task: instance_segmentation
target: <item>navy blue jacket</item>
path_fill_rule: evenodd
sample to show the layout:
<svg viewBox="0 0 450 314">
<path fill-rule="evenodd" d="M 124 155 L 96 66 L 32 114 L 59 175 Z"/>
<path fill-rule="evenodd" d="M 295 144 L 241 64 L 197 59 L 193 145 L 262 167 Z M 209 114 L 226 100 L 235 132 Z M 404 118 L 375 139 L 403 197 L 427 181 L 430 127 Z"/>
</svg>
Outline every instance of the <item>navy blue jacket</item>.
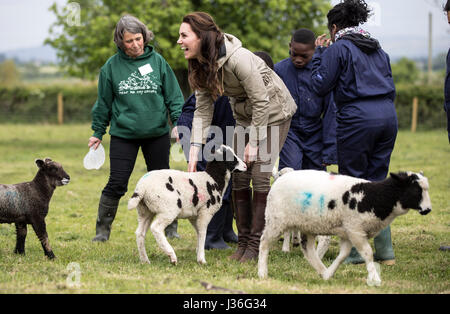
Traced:
<svg viewBox="0 0 450 314">
<path fill-rule="evenodd" d="M 312 74 L 312 84 L 313 88 L 318 94 L 323 96 L 333 90 L 334 96 L 334 100 L 338 110 L 347 103 L 363 101 L 367 98 L 387 98 L 393 102 L 395 98 L 395 88 L 393 80 L 389 57 L 381 48 L 376 50 L 369 54 L 365 53 L 349 40 L 342 39 L 337 41 L 328 48 L 320 47 L 317 48 L 312 60 L 313 67 Z"/>
<path fill-rule="evenodd" d="M 235 122 L 228 97 L 224 96 L 220 96 L 214 103 L 214 111 L 211 126 L 215 126 L 220 127 L 224 139 L 217 139 L 221 143 L 231 145 L 233 138 L 233 132 L 227 132 L 227 126 L 235 126 Z M 177 122 L 177 126 L 184 126 L 192 130 L 192 122 L 194 114 L 196 101 L 195 95 L 193 93 L 186 101 L 182 108 L 182 112 Z M 190 144 L 190 138 L 183 138 L 183 134 L 181 132 L 179 136 L 181 144 L 187 160 L 188 159 Z M 204 171 L 207 162 L 204 159 L 198 162 L 197 167 L 199 171 Z M 207 142 L 213 139 L 215 137 L 210 135 L 208 138 Z"/>
<path fill-rule="evenodd" d="M 322 159 L 329 164 L 336 163 L 336 117 L 335 113 L 336 109 L 331 92 L 319 97 L 313 88 L 311 80 L 312 64 L 310 61 L 304 68 L 296 68 L 289 57 L 275 64 L 274 70 L 281 78 L 289 90 L 293 98 L 297 105 L 297 110 L 292 119 L 290 128 L 303 134 L 305 139 L 321 131 L 323 144 L 322 153 Z M 304 142 L 305 150 L 318 151 L 312 147 L 308 150 L 308 145 L 317 145 L 317 142 L 311 144 Z"/>
</svg>

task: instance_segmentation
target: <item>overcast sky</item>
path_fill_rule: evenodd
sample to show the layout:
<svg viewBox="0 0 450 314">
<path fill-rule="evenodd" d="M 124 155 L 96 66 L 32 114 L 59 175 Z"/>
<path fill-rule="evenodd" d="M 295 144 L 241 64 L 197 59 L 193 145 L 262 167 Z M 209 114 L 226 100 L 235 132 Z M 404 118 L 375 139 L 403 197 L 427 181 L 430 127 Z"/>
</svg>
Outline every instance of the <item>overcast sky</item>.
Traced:
<svg viewBox="0 0 450 314">
<path fill-rule="evenodd" d="M 383 48 L 393 57 L 398 57 L 404 55 L 411 57 L 426 56 L 428 52 L 428 15 L 430 11 L 433 15 L 433 54 L 447 52 L 450 46 L 450 27 L 442 9 L 438 6 L 443 4 L 445 0 L 381 0 L 373 1 L 366 1 L 373 6 L 375 14 L 371 21 L 363 26 L 379 40 Z M 55 2 L 62 6 L 66 4 L 68 0 L 0 0 L 0 52 L 8 51 L 16 49 L 40 46 L 48 35 L 48 31 L 55 18 L 48 8 Z M 332 0 L 332 4 L 336 4 L 340 0 Z"/>
</svg>

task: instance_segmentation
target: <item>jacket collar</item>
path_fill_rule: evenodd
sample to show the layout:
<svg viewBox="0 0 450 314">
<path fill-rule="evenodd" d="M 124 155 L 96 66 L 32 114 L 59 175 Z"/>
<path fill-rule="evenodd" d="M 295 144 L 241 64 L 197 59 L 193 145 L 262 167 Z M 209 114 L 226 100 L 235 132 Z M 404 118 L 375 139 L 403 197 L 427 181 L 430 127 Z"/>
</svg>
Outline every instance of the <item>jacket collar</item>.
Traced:
<svg viewBox="0 0 450 314">
<path fill-rule="evenodd" d="M 153 52 L 153 47 L 149 45 L 148 45 L 144 47 L 144 53 L 136 58 L 133 58 L 127 55 L 122 49 L 118 47 L 118 52 L 121 57 L 127 60 L 139 60 L 144 59 L 151 55 Z"/>
<path fill-rule="evenodd" d="M 224 33 L 224 48 L 221 47 L 219 53 L 219 57 L 217 61 L 218 63 L 218 68 L 221 68 L 236 50 L 242 47 L 242 44 L 240 40 L 236 37 L 230 34 Z"/>
</svg>

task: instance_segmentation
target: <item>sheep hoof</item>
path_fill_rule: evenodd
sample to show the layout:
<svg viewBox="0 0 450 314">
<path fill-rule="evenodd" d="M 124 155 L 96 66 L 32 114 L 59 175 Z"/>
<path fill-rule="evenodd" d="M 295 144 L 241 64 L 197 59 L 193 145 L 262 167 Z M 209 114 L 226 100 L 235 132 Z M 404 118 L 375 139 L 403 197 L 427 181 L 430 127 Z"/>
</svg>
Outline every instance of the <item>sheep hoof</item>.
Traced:
<svg viewBox="0 0 450 314">
<path fill-rule="evenodd" d="M 258 275 L 260 279 L 266 279 L 268 276 L 267 272 L 263 271 L 258 271 Z"/>
<path fill-rule="evenodd" d="M 376 274 L 369 274 L 367 278 L 367 285 L 372 286 L 377 286 L 377 287 L 381 286 L 381 279 L 378 274 L 379 273 L 374 273 Z"/>
<path fill-rule="evenodd" d="M 321 274 L 321 275 L 324 280 L 329 280 L 332 276 L 332 274 L 330 272 L 326 271 Z"/>
<path fill-rule="evenodd" d="M 207 264 L 206 260 L 198 260 L 197 262 L 202 265 L 206 265 Z"/>
</svg>

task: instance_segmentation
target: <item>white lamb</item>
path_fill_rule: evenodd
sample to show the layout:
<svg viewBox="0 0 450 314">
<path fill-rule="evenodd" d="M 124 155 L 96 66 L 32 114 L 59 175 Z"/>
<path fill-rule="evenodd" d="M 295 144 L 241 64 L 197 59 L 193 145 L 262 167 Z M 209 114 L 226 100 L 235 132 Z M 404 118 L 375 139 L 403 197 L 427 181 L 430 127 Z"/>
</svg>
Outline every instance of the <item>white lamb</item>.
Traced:
<svg viewBox="0 0 450 314">
<path fill-rule="evenodd" d="M 138 208 L 138 227 L 136 231 L 136 239 L 141 262 L 150 264 L 145 248 L 145 237 L 149 226 L 158 245 L 169 257 L 171 263 L 176 265 L 177 259 L 174 250 L 165 237 L 164 229 L 175 219 L 187 218 L 194 227 L 197 233 L 197 263 L 206 264 L 204 249 L 207 227 L 212 217 L 219 209 L 231 176 L 232 171 L 246 171 L 246 164 L 236 156 L 230 147 L 223 145 L 215 152 L 213 161 L 208 162 L 204 172 L 186 172 L 168 169 L 151 171 L 142 177 L 137 184 L 134 194 L 128 203 L 128 209 Z"/>
<path fill-rule="evenodd" d="M 293 246 L 298 246 L 300 243 L 301 233 L 296 229 L 291 230 L 287 229 L 284 233 L 283 238 L 282 252 L 290 252 L 290 243 L 292 239 Z M 317 239 L 318 240 L 317 251 L 319 258 L 322 259 L 328 249 L 331 240 L 331 236 L 318 236 Z M 289 167 L 285 167 L 278 171 L 275 167 L 272 172 L 274 180 L 276 180 L 283 175 L 289 172 L 294 171 L 294 169 Z"/>
<path fill-rule="evenodd" d="M 302 235 L 301 248 L 307 260 L 325 280 L 331 278 L 338 267 L 350 252 L 353 245 L 365 260 L 368 273 L 368 283 L 375 285 L 381 285 L 381 280 L 376 270 L 373 260 L 372 249 L 368 241 L 391 223 L 396 217 L 407 213 L 409 209 L 417 209 L 421 215 L 427 215 L 431 210 L 431 203 L 428 191 L 428 179 L 421 174 L 409 172 L 392 173 L 388 179 L 380 182 L 373 182 L 348 176 L 330 174 L 324 171 L 306 170 L 300 170 L 287 173 L 275 181 L 269 193 L 267 200 L 265 229 L 261 238 L 258 265 L 258 274 L 261 279 L 267 277 L 267 262 L 270 245 L 287 229 L 293 228 L 299 230 Z M 338 235 L 341 239 L 339 254 L 330 267 L 326 268 L 319 258 L 314 247 L 316 235 Z"/>
</svg>

